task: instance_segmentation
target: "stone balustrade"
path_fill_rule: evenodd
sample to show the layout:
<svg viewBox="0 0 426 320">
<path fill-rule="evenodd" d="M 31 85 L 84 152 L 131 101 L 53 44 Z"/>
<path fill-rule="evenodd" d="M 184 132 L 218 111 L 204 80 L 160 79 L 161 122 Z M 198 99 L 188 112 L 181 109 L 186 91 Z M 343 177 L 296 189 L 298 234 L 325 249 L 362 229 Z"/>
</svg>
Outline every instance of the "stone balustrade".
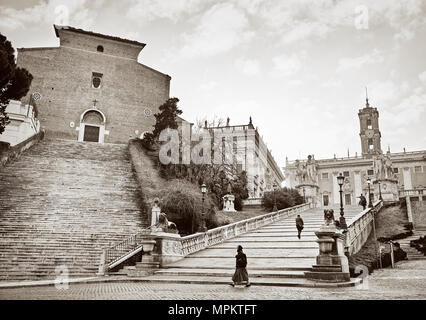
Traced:
<svg viewBox="0 0 426 320">
<path fill-rule="evenodd" d="M 350 256 L 356 253 L 360 250 L 367 240 L 373 227 L 374 215 L 377 212 L 382 208 L 383 202 L 379 200 L 374 203 L 372 208 L 368 208 L 364 210 L 359 214 L 354 217 L 349 221 L 347 230 L 346 235 L 345 245 L 346 251 Z"/>
<path fill-rule="evenodd" d="M 182 250 L 182 257 L 204 249 L 207 247 L 220 243 L 244 233 L 257 229 L 263 226 L 282 219 L 291 215 L 299 213 L 310 208 L 310 204 L 304 204 L 277 211 L 240 221 L 230 224 L 209 230 L 203 233 L 198 233 L 181 238 Z"/>
<path fill-rule="evenodd" d="M 426 188 L 422 188 L 420 189 L 400 190 L 399 193 L 399 197 L 402 198 L 409 196 L 410 197 L 421 197 L 424 195 L 426 195 Z"/>
</svg>

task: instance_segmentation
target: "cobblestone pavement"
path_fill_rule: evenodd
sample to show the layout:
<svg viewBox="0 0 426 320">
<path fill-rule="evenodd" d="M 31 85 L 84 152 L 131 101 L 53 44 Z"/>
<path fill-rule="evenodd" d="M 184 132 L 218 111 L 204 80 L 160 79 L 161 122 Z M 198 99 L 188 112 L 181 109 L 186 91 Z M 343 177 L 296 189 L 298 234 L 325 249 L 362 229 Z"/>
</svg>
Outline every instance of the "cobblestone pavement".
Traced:
<svg viewBox="0 0 426 320">
<path fill-rule="evenodd" d="M 226 285 L 168 284 L 127 282 L 83 284 L 70 284 L 68 289 L 59 290 L 52 286 L 48 287 L 0 289 L 0 299 L 29 299 L 33 300 L 58 299 L 81 299 L 86 300 L 109 299 L 123 299 L 170 300 L 188 300 L 209 299 L 242 300 L 247 299 L 258 300 L 269 299 L 273 300 L 282 299 L 383 299 L 426 299 L 426 260 L 408 261 L 400 262 L 395 270 L 390 269 L 376 270 L 368 279 L 368 285 L 351 288 L 334 288 L 330 289 L 253 286 L 249 288 L 234 288 Z"/>
</svg>

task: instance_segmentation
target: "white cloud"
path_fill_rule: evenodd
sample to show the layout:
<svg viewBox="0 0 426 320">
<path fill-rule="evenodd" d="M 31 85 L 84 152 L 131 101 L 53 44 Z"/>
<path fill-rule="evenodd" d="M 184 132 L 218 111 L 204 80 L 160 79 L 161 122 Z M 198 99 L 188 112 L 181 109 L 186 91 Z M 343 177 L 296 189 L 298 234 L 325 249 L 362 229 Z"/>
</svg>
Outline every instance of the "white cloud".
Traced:
<svg viewBox="0 0 426 320">
<path fill-rule="evenodd" d="M 199 24 L 194 31 L 183 35 L 183 44 L 180 51 L 181 57 L 190 58 L 201 56 L 212 56 L 226 52 L 252 38 L 253 32 L 249 32 L 249 22 L 243 11 L 237 8 L 233 4 L 227 3 L 214 5 L 199 18 Z"/>
<path fill-rule="evenodd" d="M 206 92 L 210 92 L 217 88 L 218 84 L 216 81 L 210 81 L 206 83 L 202 83 L 199 87 L 201 91 Z"/>
<path fill-rule="evenodd" d="M 299 71 L 302 67 L 302 63 L 300 59 L 297 55 L 293 54 L 294 55 L 290 55 L 282 54 L 284 55 L 277 56 L 272 59 L 274 66 L 273 75 L 280 76 L 288 76 L 293 74 Z"/>
<path fill-rule="evenodd" d="M 335 88 L 342 87 L 342 82 L 338 80 L 334 79 L 330 79 L 332 80 L 325 81 L 325 82 L 321 84 L 322 87 L 329 88 Z"/>
<path fill-rule="evenodd" d="M 95 10 L 89 10 L 98 8 L 103 5 L 103 0 L 92 1 L 82 0 L 70 1 L 65 3 L 61 0 L 50 0 L 46 2 L 43 2 L 34 6 L 19 10 L 12 8 L 0 7 L 0 27 L 11 30 L 23 28 L 31 24 L 48 24 L 52 25 L 56 23 L 60 20 L 66 22 L 64 23 L 75 27 L 86 28 L 92 26 L 97 15 Z"/>
<path fill-rule="evenodd" d="M 418 77 L 422 83 L 426 84 L 426 71 L 424 71 L 418 75 Z"/>
<path fill-rule="evenodd" d="M 383 62 L 384 58 L 379 50 L 375 49 L 372 52 L 358 57 L 352 58 L 343 58 L 338 61 L 338 65 L 337 72 L 347 71 L 348 70 L 355 69 L 359 69 L 365 65 L 369 65 Z"/>
<path fill-rule="evenodd" d="M 259 73 L 260 69 L 260 67 L 258 61 L 251 59 L 244 58 L 240 58 L 235 61 L 235 65 L 238 70 L 247 75 L 255 75 Z"/>
<path fill-rule="evenodd" d="M 126 4 L 128 8 L 126 15 L 127 18 L 132 20 L 139 24 L 145 24 L 159 18 L 163 18 L 171 20 L 175 22 L 184 16 L 188 16 L 197 12 L 201 9 L 201 5 L 206 2 L 202 0 L 175 0 L 171 1 L 157 0 L 132 0 L 130 1 L 120 1 L 123 2 L 131 2 Z"/>
</svg>

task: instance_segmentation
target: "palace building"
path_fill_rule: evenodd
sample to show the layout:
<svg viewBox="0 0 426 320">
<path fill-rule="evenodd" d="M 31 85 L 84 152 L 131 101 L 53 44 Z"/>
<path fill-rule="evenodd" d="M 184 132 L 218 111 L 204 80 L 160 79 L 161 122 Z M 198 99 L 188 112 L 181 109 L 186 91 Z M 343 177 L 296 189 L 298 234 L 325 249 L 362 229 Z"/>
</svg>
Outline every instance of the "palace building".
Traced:
<svg viewBox="0 0 426 320">
<path fill-rule="evenodd" d="M 223 140 L 221 148 L 225 160 L 226 155 L 232 155 L 230 162 L 236 165 L 238 171 L 245 171 L 247 174 L 247 186 L 249 195 L 249 199 L 245 201 L 245 205 L 258 205 L 265 192 L 273 190 L 274 185 L 279 188 L 284 180 L 284 176 L 259 132 L 253 125 L 251 117 L 250 118 L 250 123 L 242 125 L 229 125 L 229 117 L 225 126 L 209 127 L 207 128 L 212 136 L 218 136 Z"/>
<path fill-rule="evenodd" d="M 22 102 L 31 104 L 32 96 L 37 95 L 36 103 L 41 126 L 50 137 L 104 143 L 126 143 L 130 138 L 139 137 L 146 131 L 151 131 L 155 121 L 154 114 L 158 112 L 158 107 L 168 99 L 171 77 L 138 62 L 138 56 L 145 46 L 144 43 L 96 33 L 70 27 L 54 25 L 54 29 L 59 41 L 59 47 L 23 48 L 18 49 L 17 63 L 19 67 L 24 67 L 34 76 L 28 96 L 23 98 Z"/>
<path fill-rule="evenodd" d="M 423 191 L 426 187 L 426 150 L 407 152 L 391 153 L 389 149 L 384 155 L 381 148 L 381 133 L 379 127 L 379 110 L 370 106 L 367 97 L 365 107 L 359 110 L 358 114 L 360 125 L 361 155 L 353 157 L 324 159 L 315 159 L 312 155 L 308 161 L 297 160 L 293 161 L 286 160 L 285 172 L 286 182 L 289 187 L 297 187 L 302 193 L 315 189 L 315 199 L 310 199 L 318 206 L 328 206 L 340 203 L 340 188 L 337 182 L 337 177 L 340 173 L 345 177 L 343 187 L 343 201 L 345 205 L 358 204 L 361 193 L 367 196 L 368 192 L 368 177 L 372 183 L 370 187 L 372 200 L 379 198 L 379 193 L 384 194 L 390 190 L 393 180 L 399 193 L 406 191 L 417 193 L 416 201 L 426 200 L 426 191 L 423 196 Z M 382 182 L 379 190 L 378 185 L 374 184 L 378 179 Z M 309 175 L 309 170 L 314 173 Z"/>
</svg>

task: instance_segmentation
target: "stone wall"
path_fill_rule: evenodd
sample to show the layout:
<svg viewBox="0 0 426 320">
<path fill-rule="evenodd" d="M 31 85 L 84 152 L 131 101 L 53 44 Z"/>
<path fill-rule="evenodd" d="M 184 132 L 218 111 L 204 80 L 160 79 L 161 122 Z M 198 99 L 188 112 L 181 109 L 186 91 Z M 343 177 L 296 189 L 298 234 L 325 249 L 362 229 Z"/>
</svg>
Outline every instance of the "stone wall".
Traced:
<svg viewBox="0 0 426 320">
<path fill-rule="evenodd" d="M 11 162 L 17 158 L 26 150 L 30 148 L 44 138 L 44 133 L 45 132 L 41 131 L 36 134 L 22 142 L 12 147 L 11 147 L 6 143 L 0 143 L 0 168 L 6 166 L 6 164 Z"/>
<path fill-rule="evenodd" d="M 79 135 L 80 120 L 84 111 L 92 108 L 96 99 L 96 108 L 106 116 L 104 143 L 126 143 L 129 139 L 140 135 L 145 131 L 151 131 L 155 122 L 154 114 L 158 112 L 158 107 L 169 98 L 170 77 L 142 64 L 138 63 L 134 45 L 110 40 L 99 37 L 72 32 L 68 32 L 61 41 L 61 46 L 57 48 L 47 48 L 19 49 L 17 62 L 19 67 L 23 67 L 29 70 L 34 77 L 29 93 L 40 92 L 42 97 L 37 103 L 41 125 L 49 136 L 68 139 L 77 140 Z M 103 74 L 100 88 L 92 88 L 92 76 L 93 72 Z M 105 48 L 103 53 L 95 51 L 99 44 Z M 28 101 L 29 95 L 21 100 Z"/>
<path fill-rule="evenodd" d="M 414 223 L 415 228 L 426 228 L 426 197 L 424 197 L 423 201 L 419 201 L 417 197 L 417 199 L 413 198 L 411 198 L 412 212 Z"/>
</svg>

